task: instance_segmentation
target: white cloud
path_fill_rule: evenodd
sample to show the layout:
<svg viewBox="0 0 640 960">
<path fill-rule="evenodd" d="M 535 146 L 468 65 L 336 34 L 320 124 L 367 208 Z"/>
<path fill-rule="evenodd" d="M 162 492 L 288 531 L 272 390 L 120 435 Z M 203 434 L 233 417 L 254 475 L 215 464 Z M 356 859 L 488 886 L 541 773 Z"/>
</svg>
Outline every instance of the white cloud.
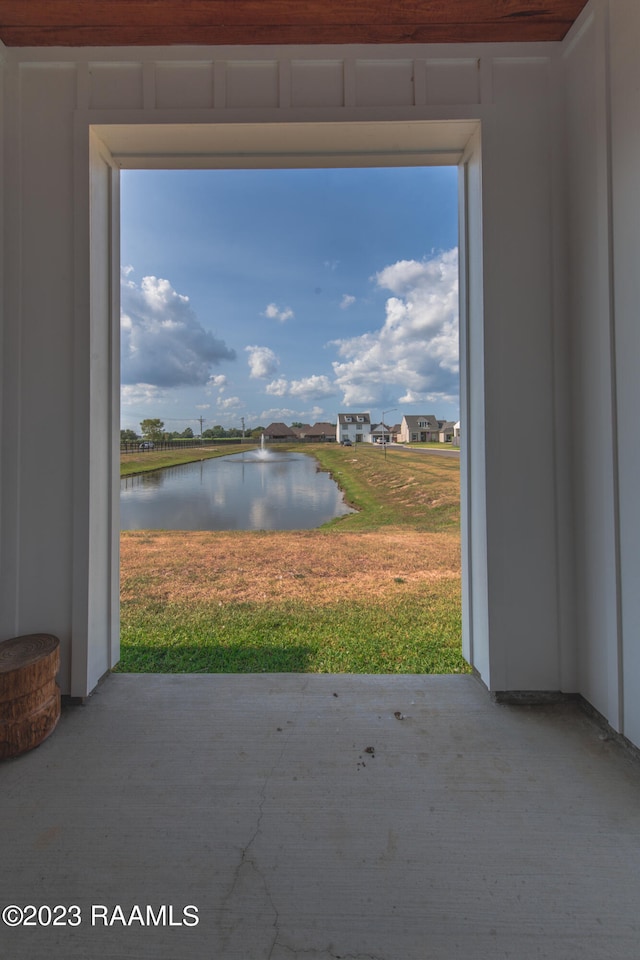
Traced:
<svg viewBox="0 0 640 960">
<path fill-rule="evenodd" d="M 435 264 L 430 271 L 433 275 L 437 270 L 437 266 L 434 261 L 401 260 L 384 268 L 376 274 L 374 278 L 379 286 L 398 294 L 409 293 L 423 282 L 425 275 L 430 264 Z"/>
<path fill-rule="evenodd" d="M 459 400 L 459 394 L 449 395 L 441 393 L 419 393 L 409 389 L 403 396 L 398 397 L 398 403 L 407 404 L 425 403 L 434 404 L 447 403 L 455 406 Z"/>
<path fill-rule="evenodd" d="M 298 417 L 298 412 L 291 409 L 282 407 L 284 408 L 272 408 L 263 410 L 257 419 L 260 421 L 264 421 L 265 426 L 272 422 L 287 422 Z"/>
<path fill-rule="evenodd" d="M 224 411 L 239 409 L 243 404 L 239 397 L 235 396 L 225 398 L 219 397 L 216 402 L 218 407 L 219 408 Z"/>
<path fill-rule="evenodd" d="M 275 353 L 268 347 L 253 345 L 245 348 L 249 355 L 248 363 L 250 370 L 250 376 L 253 378 L 269 378 L 275 374 L 279 365 L 279 361 Z"/>
<path fill-rule="evenodd" d="M 303 379 L 289 381 L 285 378 L 278 378 L 267 385 L 265 393 L 276 396 L 283 396 L 288 395 L 304 402 L 320 399 L 336 394 L 336 387 L 326 375 L 312 375 Z"/>
<path fill-rule="evenodd" d="M 205 403 L 207 404 L 196 404 L 196 409 L 201 410 L 207 410 L 211 408 L 211 404 Z"/>
<path fill-rule="evenodd" d="M 410 395 L 420 399 L 432 398 L 432 403 L 445 402 L 458 397 L 458 267 L 457 250 L 453 249 L 425 261 L 400 261 L 384 268 L 374 278 L 378 286 L 395 294 L 386 301 L 386 320 L 381 328 L 356 337 L 334 341 L 342 359 L 333 363 L 336 383 L 342 391 L 342 402 L 347 406 L 375 406 L 393 384 L 404 391 L 404 403 Z"/>
<path fill-rule="evenodd" d="M 289 385 L 289 395 L 305 401 L 315 400 L 336 394 L 336 388 L 326 375 L 313 375 L 299 380 L 292 380 Z"/>
<path fill-rule="evenodd" d="M 140 405 L 150 402 L 156 403 L 165 401 L 167 397 L 166 391 L 154 385 L 146 383 L 140 383 L 136 384 L 126 384 L 121 387 L 121 406 L 128 407 Z"/>
<path fill-rule="evenodd" d="M 211 376 L 208 381 L 204 392 L 206 396 L 212 396 L 215 390 L 220 395 L 226 392 L 228 381 L 227 377 L 223 375 Z"/>
<path fill-rule="evenodd" d="M 352 295 L 348 294 L 344 294 L 340 304 L 340 308 L 344 310 L 348 309 L 352 304 L 356 302 L 356 297 Z"/>
<path fill-rule="evenodd" d="M 259 414 L 251 413 L 250 418 L 251 422 L 258 422 L 264 425 L 270 422 L 276 421 L 281 421 L 289 423 L 293 420 L 307 422 L 312 424 L 320 420 L 331 419 L 331 417 L 327 417 L 325 409 L 318 405 L 313 405 L 312 407 L 306 408 L 302 406 L 294 408 L 290 407 L 274 407 L 262 410 Z"/>
<path fill-rule="evenodd" d="M 169 281 L 151 276 L 144 277 L 139 285 L 129 278 L 133 268 L 127 267 L 122 271 L 121 290 L 121 372 L 123 384 L 151 384 L 161 387 L 169 387 L 207 384 L 212 367 L 224 360 L 234 360 L 236 353 L 202 326 L 189 303 L 189 298 L 176 292 Z"/>
<path fill-rule="evenodd" d="M 268 384 L 265 389 L 266 393 L 275 396 L 282 396 L 286 395 L 288 388 L 288 381 L 284 378 L 279 378 Z"/>
<path fill-rule="evenodd" d="M 289 307 L 285 307 L 284 309 L 280 309 L 275 303 L 270 303 L 266 308 L 263 315 L 270 319 L 274 319 L 281 323 L 286 322 L 294 317 L 294 311 Z"/>
</svg>

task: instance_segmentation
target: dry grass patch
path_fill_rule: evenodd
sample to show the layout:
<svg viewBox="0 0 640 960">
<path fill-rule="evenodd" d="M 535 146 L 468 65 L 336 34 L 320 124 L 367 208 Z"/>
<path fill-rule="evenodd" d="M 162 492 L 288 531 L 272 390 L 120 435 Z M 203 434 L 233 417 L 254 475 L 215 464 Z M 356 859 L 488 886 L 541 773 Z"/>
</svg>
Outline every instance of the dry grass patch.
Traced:
<svg viewBox="0 0 640 960">
<path fill-rule="evenodd" d="M 449 533 L 420 533 L 387 527 L 383 532 L 356 533 L 344 531 L 337 537 L 313 531 L 277 532 L 223 532 L 141 531 L 123 533 L 121 543 L 122 599 L 126 601 L 142 597 L 155 602 L 175 603 L 193 599 L 199 602 L 237 603 L 273 602 L 303 599 L 315 605 L 331 604 L 352 599 L 374 602 L 384 600 L 391 594 L 399 598 L 404 589 L 413 593 L 417 586 L 458 579 L 460 574 L 459 537 Z"/>
</svg>

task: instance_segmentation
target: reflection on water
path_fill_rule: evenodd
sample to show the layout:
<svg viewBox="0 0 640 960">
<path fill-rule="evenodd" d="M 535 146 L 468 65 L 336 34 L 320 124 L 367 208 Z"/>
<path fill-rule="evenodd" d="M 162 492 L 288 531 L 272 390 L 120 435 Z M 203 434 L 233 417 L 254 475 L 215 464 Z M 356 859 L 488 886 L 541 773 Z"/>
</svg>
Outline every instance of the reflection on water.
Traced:
<svg viewBox="0 0 640 960">
<path fill-rule="evenodd" d="M 352 511 L 345 504 L 340 490 L 329 474 L 318 471 L 315 459 L 303 454 L 271 455 L 268 459 L 245 454 L 237 454 L 174 467 L 120 480 L 121 529 L 238 530 L 260 529 L 268 530 L 311 529 Z"/>
</svg>

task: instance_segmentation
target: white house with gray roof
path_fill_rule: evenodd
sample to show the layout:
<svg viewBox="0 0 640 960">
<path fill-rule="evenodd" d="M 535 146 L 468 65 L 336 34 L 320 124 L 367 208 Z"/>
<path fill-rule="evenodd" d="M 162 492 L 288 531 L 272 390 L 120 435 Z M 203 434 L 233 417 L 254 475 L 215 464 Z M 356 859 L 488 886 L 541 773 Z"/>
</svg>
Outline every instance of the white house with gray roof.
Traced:
<svg viewBox="0 0 640 960">
<path fill-rule="evenodd" d="M 402 419 L 399 441 L 404 443 L 417 442 L 439 442 L 440 424 L 434 415 L 404 415 Z"/>
<path fill-rule="evenodd" d="M 336 437 L 337 441 L 341 444 L 344 440 L 348 440 L 353 443 L 365 441 L 369 440 L 371 432 L 370 413 L 340 413 L 337 420 Z"/>
</svg>

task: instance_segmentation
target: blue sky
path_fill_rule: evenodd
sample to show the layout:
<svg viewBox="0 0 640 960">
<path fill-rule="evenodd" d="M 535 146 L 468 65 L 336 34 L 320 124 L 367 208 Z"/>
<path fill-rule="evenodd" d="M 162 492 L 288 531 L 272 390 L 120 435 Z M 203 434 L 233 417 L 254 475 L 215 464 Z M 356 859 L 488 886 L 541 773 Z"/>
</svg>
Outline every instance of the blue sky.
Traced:
<svg viewBox="0 0 640 960">
<path fill-rule="evenodd" d="M 338 412 L 370 412 L 376 422 L 384 410 L 397 409 L 384 420 L 395 423 L 404 414 L 432 414 L 441 419 L 458 420 L 457 241 L 457 172 L 455 168 L 187 171 L 124 171 L 122 177 L 122 359 L 121 424 L 136 430 L 145 417 L 160 417 L 168 430 L 199 429 L 197 417 L 204 417 L 204 428 L 218 424 L 250 428 L 276 421 L 335 421 Z"/>
</svg>

